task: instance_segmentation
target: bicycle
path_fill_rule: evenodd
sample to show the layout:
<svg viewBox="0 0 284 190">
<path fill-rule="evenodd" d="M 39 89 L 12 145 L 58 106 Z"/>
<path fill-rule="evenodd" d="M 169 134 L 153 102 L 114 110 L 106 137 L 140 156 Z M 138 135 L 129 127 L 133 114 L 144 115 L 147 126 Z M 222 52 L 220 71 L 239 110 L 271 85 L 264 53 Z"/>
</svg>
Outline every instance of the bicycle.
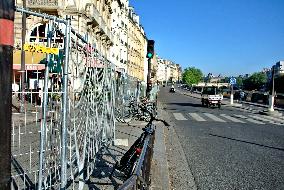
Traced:
<svg viewBox="0 0 284 190">
<path fill-rule="evenodd" d="M 133 174 L 137 162 L 139 157 L 141 154 L 145 140 L 148 135 L 150 135 L 154 136 L 156 127 L 153 123 L 153 121 L 160 121 L 166 126 L 170 126 L 166 121 L 159 119 L 157 119 L 155 114 L 154 114 L 145 107 L 141 107 L 141 105 L 138 106 L 145 111 L 147 111 L 150 116 L 150 120 L 142 130 L 143 130 L 143 132 L 139 138 L 134 142 L 130 148 L 122 157 L 119 162 L 117 161 L 110 175 L 111 177 L 116 169 L 124 173 L 127 179 L 128 178 Z"/>
<path fill-rule="evenodd" d="M 115 114 L 117 121 L 124 123 L 128 123 L 131 122 L 132 119 L 138 120 L 142 120 L 147 122 L 150 121 L 150 116 L 148 113 L 149 110 L 150 111 L 155 115 L 156 115 L 156 108 L 153 102 L 142 101 L 141 103 L 136 102 L 134 101 L 130 101 L 128 105 L 120 109 L 121 108 L 115 108 Z M 148 109 L 148 111 L 147 112 L 146 110 Z"/>
</svg>

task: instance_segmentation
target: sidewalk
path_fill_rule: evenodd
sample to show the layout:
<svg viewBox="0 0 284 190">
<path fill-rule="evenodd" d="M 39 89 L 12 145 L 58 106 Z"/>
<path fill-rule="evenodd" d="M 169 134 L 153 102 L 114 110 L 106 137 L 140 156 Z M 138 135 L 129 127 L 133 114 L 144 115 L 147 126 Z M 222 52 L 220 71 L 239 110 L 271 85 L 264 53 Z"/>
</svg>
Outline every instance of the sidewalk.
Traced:
<svg viewBox="0 0 284 190">
<path fill-rule="evenodd" d="M 100 152 L 98 154 L 93 174 L 90 178 L 88 185 L 87 183 L 85 189 L 93 189 L 112 190 L 116 189 L 123 184 L 124 177 L 119 171 L 115 171 L 112 178 L 110 175 L 116 162 L 119 161 L 122 156 L 130 147 L 139 136 L 142 132 L 143 126 L 147 123 L 143 122 L 139 122 L 135 121 L 129 125 L 124 123 L 116 123 L 115 138 L 116 139 L 114 143 Z"/>
<path fill-rule="evenodd" d="M 90 179 L 88 184 L 85 185 L 85 189 L 91 189 L 112 190 L 116 189 L 122 184 L 124 179 L 123 175 L 119 171 L 115 171 L 112 178 L 110 175 L 115 164 L 121 157 L 130 147 L 134 142 L 141 134 L 143 132 L 142 129 L 147 123 L 143 121 L 133 121 L 129 124 L 119 123 L 116 124 L 116 139 L 114 145 L 111 145 L 103 151 L 98 153 L 98 156 L 94 170 L 95 171 Z M 163 128 L 160 123 L 157 123 L 157 128 L 155 136 L 154 151 L 151 168 L 151 189 L 169 189 L 169 185 L 168 170 L 166 163 L 166 159 L 164 139 Z"/>
</svg>

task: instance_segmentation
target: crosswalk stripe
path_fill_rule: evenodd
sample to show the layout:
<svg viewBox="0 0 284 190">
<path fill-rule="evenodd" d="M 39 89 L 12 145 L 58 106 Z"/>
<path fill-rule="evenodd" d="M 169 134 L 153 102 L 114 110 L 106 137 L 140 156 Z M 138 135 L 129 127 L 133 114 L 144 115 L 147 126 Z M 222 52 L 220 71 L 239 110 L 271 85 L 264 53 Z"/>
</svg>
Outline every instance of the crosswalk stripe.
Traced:
<svg viewBox="0 0 284 190">
<path fill-rule="evenodd" d="M 269 116 L 265 116 L 263 115 L 262 117 L 251 115 L 250 116 L 250 117 L 263 121 L 269 122 L 269 123 L 282 126 L 284 125 L 284 121 L 278 118 L 276 118 Z"/>
<path fill-rule="evenodd" d="M 196 113 L 189 113 L 190 116 L 197 121 L 207 121 L 205 119 L 200 116 Z"/>
<path fill-rule="evenodd" d="M 264 118 L 269 119 L 282 123 L 284 123 L 284 120 L 279 118 L 276 118 L 271 116 L 263 115 Z"/>
<path fill-rule="evenodd" d="M 247 119 L 247 117 L 246 116 L 234 114 L 234 116 L 239 117 L 237 118 Z"/>
<path fill-rule="evenodd" d="M 260 125 L 264 124 L 266 124 L 257 120 L 255 120 L 251 118 L 246 117 L 246 116 L 234 114 L 235 116 L 239 118 L 246 119 L 246 121 L 248 121 L 252 123 L 258 124 L 262 124 Z"/>
<path fill-rule="evenodd" d="M 247 123 L 245 122 L 240 120 L 233 117 L 229 116 L 225 114 L 221 114 L 219 115 L 227 119 L 237 123 Z"/>
<path fill-rule="evenodd" d="M 220 114 L 220 116 L 225 118 L 233 122 L 240 123 L 246 123 L 246 121 L 257 124 L 262 124 L 260 125 L 266 124 L 262 122 L 266 122 L 278 125 L 284 125 L 284 120 L 280 119 L 281 118 L 276 118 L 269 116 L 262 116 L 262 117 L 254 115 L 248 115 L 248 117 L 243 115 L 233 114 L 235 115 L 231 116 L 224 114 Z M 226 121 L 212 114 L 208 113 L 203 113 L 204 115 L 213 120 L 218 122 L 222 122 L 225 123 Z M 206 121 L 206 119 L 196 113 L 188 113 L 194 120 L 199 121 Z M 178 120 L 182 121 L 189 120 L 181 113 L 173 113 L 174 116 L 176 120 Z M 240 119 L 244 119 L 245 121 L 240 120 Z"/>
<path fill-rule="evenodd" d="M 176 120 L 178 120 L 183 121 L 188 119 L 184 117 L 183 114 L 179 113 L 173 113 L 174 116 Z"/>
<path fill-rule="evenodd" d="M 270 120 L 254 115 L 249 115 L 249 117 L 262 121 L 269 122 L 269 123 L 273 123 L 275 122 Z"/>
<path fill-rule="evenodd" d="M 266 123 L 264 123 L 250 118 L 247 118 L 246 120 L 253 123 L 257 124 L 261 124 L 262 125 Z"/>
<path fill-rule="evenodd" d="M 218 122 L 227 122 L 219 118 L 212 114 L 208 113 L 204 113 L 204 115 L 205 115 L 211 119 Z"/>
</svg>

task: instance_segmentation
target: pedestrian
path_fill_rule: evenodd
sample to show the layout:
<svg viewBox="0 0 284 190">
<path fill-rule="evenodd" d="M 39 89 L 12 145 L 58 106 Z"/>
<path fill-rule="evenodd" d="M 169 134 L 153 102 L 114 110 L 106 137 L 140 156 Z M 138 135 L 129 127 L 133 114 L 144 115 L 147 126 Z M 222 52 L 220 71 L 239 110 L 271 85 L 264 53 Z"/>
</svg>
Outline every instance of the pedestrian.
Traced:
<svg viewBox="0 0 284 190">
<path fill-rule="evenodd" d="M 245 96 L 245 94 L 242 90 L 240 93 L 240 101 L 243 101 Z"/>
</svg>

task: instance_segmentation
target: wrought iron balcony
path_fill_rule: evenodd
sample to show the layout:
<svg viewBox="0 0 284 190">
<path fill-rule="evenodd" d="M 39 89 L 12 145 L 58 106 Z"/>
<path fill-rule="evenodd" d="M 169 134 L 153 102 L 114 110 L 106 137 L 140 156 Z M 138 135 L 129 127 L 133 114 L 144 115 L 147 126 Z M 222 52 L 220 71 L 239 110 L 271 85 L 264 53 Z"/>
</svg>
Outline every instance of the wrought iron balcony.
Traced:
<svg viewBox="0 0 284 190">
<path fill-rule="evenodd" d="M 101 25 L 100 25 L 103 32 L 104 32 L 111 42 L 112 44 L 114 40 L 114 39 L 113 35 L 108 27 L 106 23 L 102 18 L 101 21 Z"/>
<path fill-rule="evenodd" d="M 62 1 L 60 0 L 27 0 L 27 7 L 29 8 L 33 8 L 48 9 L 57 9 L 59 6 L 59 1 Z"/>
</svg>

